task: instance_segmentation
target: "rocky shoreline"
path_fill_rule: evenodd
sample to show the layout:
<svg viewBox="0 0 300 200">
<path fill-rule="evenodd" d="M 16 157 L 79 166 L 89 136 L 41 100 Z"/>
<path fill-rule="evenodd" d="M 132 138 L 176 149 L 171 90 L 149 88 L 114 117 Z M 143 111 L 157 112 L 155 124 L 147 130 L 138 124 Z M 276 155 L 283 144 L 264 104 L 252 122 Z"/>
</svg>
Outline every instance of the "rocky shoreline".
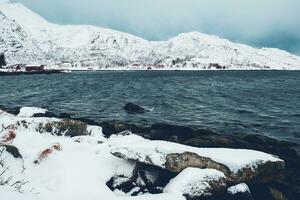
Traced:
<svg viewBox="0 0 300 200">
<path fill-rule="evenodd" d="M 107 136 L 128 130 L 150 140 L 161 140 L 173 142 L 195 147 L 222 148 L 247 149 L 252 149 L 276 155 L 283 159 L 286 164 L 284 173 L 285 175 L 285 181 L 278 183 L 271 183 L 259 185 L 253 185 L 252 191 L 258 191 L 257 193 L 251 192 L 255 195 L 254 199 L 263 199 L 262 197 L 269 199 L 300 199 L 300 171 L 297 169 L 300 169 L 300 145 L 291 142 L 281 141 L 268 137 L 260 135 L 221 135 L 209 130 L 194 129 L 190 127 L 166 124 L 154 124 L 149 127 L 141 127 L 134 124 L 129 124 L 121 122 L 104 122 L 100 124 L 103 129 L 103 131 Z M 273 197 L 273 195 L 278 196 L 282 197 Z"/>
<path fill-rule="evenodd" d="M 42 134 L 49 133 L 56 136 L 64 136 L 77 139 L 75 141 L 80 143 L 83 136 L 93 135 L 96 127 L 100 127 L 104 138 L 108 139 L 116 137 L 128 137 L 133 141 L 138 135 L 137 144 L 142 144 L 142 148 L 131 142 L 129 146 L 118 145 L 109 150 L 112 155 L 135 163 L 133 172 L 129 175 L 115 174 L 105 184 L 113 191 L 119 191 L 130 196 L 145 194 L 158 194 L 167 192 L 182 191 L 182 195 L 189 199 L 249 199 L 258 200 L 262 199 L 279 200 L 296 200 L 300 198 L 300 146 L 294 143 L 282 141 L 259 135 L 221 135 L 212 131 L 177 125 L 163 124 L 153 124 L 147 127 L 121 122 L 104 122 L 100 123 L 87 119 L 75 119 L 66 114 L 55 114 L 42 109 L 28 115 L 24 114 L 22 120 L 18 119 L 15 123 L 8 122 L 9 126 L 2 124 L 2 134 L 11 129 L 17 132 L 21 129 L 33 129 Z M 230 158 L 235 157 L 235 153 L 244 154 L 243 160 L 252 156 L 251 151 L 242 152 L 242 149 L 249 149 L 267 153 L 272 156 L 253 165 L 253 160 L 239 169 L 238 173 L 233 173 L 230 167 L 235 161 Z M 22 152 L 19 152 L 18 147 L 11 144 L 2 143 L 1 145 L 16 158 L 22 157 Z M 10 113 L 12 118 L 21 113 L 19 108 L 7 109 L 0 105 L 0 110 Z M 223 164 L 215 156 L 228 151 L 225 155 Z M 209 148 L 209 152 L 217 151 L 211 154 L 203 154 L 204 150 Z M 163 166 L 155 159 L 164 158 Z M 254 151 L 254 157 L 260 154 Z M 101 145 L 105 141 L 97 141 Z M 51 152 L 58 150 L 50 148 Z M 222 147 L 223 151 L 217 152 Z M 186 177 L 183 182 L 181 177 Z M 43 119 L 49 120 L 45 123 Z M 277 160 L 277 155 L 281 160 Z M 39 123 L 35 122 L 36 118 Z M 276 155 L 273 159 L 272 155 Z M 209 171 L 201 171 L 205 169 Z"/>
</svg>

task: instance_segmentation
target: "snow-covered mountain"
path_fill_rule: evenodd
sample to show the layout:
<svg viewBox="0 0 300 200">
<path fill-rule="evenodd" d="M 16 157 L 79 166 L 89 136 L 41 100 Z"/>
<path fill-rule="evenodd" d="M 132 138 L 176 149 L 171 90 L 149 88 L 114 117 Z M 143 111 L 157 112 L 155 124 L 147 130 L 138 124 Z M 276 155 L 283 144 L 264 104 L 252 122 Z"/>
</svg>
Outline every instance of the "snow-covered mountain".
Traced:
<svg viewBox="0 0 300 200">
<path fill-rule="evenodd" d="M 92 26 L 57 25 L 49 22 L 40 16 L 18 3 L 11 3 L 7 0 L 0 0 L 0 53 L 4 51 L 8 64 L 25 63 L 35 63 L 44 64 L 52 66 L 73 67 L 81 67 L 86 68 L 93 67 L 103 69 L 177 69 L 213 69 L 217 68 L 234 69 L 287 69 L 300 70 L 300 57 L 278 49 L 266 48 L 259 49 L 229 41 L 218 37 L 195 32 L 181 34 L 167 41 L 148 41 L 132 35 L 108 29 Z"/>
</svg>

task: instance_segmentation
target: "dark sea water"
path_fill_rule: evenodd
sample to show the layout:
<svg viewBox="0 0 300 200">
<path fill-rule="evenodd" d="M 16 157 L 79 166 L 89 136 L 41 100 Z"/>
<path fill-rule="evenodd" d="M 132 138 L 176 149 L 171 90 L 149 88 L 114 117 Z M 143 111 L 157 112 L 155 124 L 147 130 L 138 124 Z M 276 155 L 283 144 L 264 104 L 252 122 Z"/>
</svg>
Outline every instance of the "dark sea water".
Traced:
<svg viewBox="0 0 300 200">
<path fill-rule="evenodd" d="M 6 76 L 0 76 L 0 105 L 11 107 L 20 106 L 33 106 L 46 108 L 51 111 L 69 113 L 74 117 L 83 117 L 99 121 L 118 120 L 143 124 L 149 124 L 157 122 L 196 126 L 213 130 L 219 133 L 229 134 L 252 133 L 267 135 L 284 140 L 288 140 L 300 143 L 300 72 L 290 71 L 194 71 L 187 72 L 181 71 L 175 72 L 142 71 L 138 72 L 82 72 L 66 74 Z M 143 115 L 135 115 L 127 114 L 122 108 L 126 102 L 133 102 L 153 110 Z"/>
</svg>

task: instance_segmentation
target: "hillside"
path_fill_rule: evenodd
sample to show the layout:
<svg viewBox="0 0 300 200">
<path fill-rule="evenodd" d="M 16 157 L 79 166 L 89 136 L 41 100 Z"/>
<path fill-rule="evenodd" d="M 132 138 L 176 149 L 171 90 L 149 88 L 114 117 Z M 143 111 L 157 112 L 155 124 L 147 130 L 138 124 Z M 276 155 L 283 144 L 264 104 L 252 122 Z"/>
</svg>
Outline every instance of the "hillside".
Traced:
<svg viewBox="0 0 300 200">
<path fill-rule="evenodd" d="M 50 66 L 86 68 L 93 67 L 97 69 L 187 69 L 284 69 L 296 70 L 300 68 L 300 57 L 278 49 L 266 48 L 259 49 L 229 41 L 218 37 L 197 32 L 185 33 L 179 35 L 167 41 L 148 41 L 138 37 L 125 33 L 99 27 L 82 25 L 78 26 L 70 25 L 58 25 L 51 23 L 22 5 L 17 3 L 11 3 L 6 0 L 0 0 L 0 52 L 4 52 L 7 58 L 8 64 L 25 63 L 33 63 L 46 64 Z"/>
</svg>

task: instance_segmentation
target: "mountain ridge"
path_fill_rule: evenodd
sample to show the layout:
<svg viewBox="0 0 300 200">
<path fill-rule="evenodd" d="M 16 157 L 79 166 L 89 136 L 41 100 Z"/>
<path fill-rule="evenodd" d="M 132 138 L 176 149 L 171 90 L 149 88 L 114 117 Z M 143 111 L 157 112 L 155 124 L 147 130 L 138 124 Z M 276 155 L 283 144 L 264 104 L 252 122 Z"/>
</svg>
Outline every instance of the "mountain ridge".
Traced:
<svg viewBox="0 0 300 200">
<path fill-rule="evenodd" d="M 59 25 L 49 22 L 45 19 L 19 3 L 11 3 L 6 0 L 0 0 L 0 52 L 4 52 L 7 58 L 8 64 L 25 63 L 37 63 L 61 67 L 109 69 L 196 69 L 281 69 L 300 70 L 300 57 L 289 53 L 285 51 L 273 48 L 254 48 L 243 44 L 235 43 L 220 37 L 197 32 L 182 33 L 166 41 L 149 41 L 133 35 L 105 28 L 88 25 Z"/>
</svg>

